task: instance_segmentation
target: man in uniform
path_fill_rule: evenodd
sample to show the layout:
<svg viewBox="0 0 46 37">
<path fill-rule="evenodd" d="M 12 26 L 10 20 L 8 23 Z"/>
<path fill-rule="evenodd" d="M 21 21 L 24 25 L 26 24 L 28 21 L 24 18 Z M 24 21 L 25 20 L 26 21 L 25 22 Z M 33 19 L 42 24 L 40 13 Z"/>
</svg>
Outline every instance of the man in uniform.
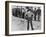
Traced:
<svg viewBox="0 0 46 37">
<path fill-rule="evenodd" d="M 32 21 L 33 13 L 29 8 L 29 11 L 28 9 L 26 13 L 28 22 L 27 23 L 27 30 L 29 30 L 29 21 L 30 23 L 32 31 L 33 29 Z"/>
</svg>

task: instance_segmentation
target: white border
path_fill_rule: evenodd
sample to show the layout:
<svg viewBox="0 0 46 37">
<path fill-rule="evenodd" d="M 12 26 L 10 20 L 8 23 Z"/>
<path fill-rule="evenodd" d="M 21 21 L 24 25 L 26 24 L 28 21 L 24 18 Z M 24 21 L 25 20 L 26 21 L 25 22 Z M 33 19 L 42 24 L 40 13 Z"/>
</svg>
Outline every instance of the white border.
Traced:
<svg viewBox="0 0 46 37">
<path fill-rule="evenodd" d="M 38 5 L 40 4 L 36 5 L 38 4 L 29 4 L 17 3 L 9 3 L 9 34 L 19 34 L 23 33 L 21 34 L 28 33 L 39 33 L 43 32 L 44 28 L 44 19 L 43 21 L 44 17 L 44 13 L 43 8 L 44 10 L 43 5 Z M 12 6 L 11 8 L 12 5 L 21 6 L 32 6 L 41 7 L 41 11 L 42 9 L 41 14 L 41 30 L 37 30 L 29 31 L 13 31 L 15 32 L 11 31 L 11 22 L 12 18 L 11 20 L 12 14 Z"/>
</svg>

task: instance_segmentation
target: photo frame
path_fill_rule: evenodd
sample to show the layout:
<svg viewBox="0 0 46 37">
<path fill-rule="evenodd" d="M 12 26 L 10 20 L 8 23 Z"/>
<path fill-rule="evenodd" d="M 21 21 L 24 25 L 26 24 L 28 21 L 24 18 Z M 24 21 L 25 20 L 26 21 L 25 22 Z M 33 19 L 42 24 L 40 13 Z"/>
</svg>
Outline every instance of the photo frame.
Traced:
<svg viewBox="0 0 46 37">
<path fill-rule="evenodd" d="M 21 35 L 27 35 L 40 34 L 45 34 L 45 3 L 41 3 L 31 2 L 27 2 L 13 1 L 5 1 L 5 35 L 8 36 L 14 36 L 18 35 L 16 36 Z"/>
</svg>

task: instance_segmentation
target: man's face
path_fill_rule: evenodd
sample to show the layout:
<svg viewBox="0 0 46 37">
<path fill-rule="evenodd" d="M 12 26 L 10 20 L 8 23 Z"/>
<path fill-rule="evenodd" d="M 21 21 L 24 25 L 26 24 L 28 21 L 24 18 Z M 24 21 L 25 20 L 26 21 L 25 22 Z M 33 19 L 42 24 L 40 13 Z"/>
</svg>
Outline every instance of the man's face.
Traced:
<svg viewBox="0 0 46 37">
<path fill-rule="evenodd" d="M 40 7 L 37 8 L 40 9 Z"/>
<path fill-rule="evenodd" d="M 29 8 L 33 10 L 33 7 L 31 7 Z"/>
<path fill-rule="evenodd" d="M 35 9 L 36 11 L 36 8 Z"/>
</svg>

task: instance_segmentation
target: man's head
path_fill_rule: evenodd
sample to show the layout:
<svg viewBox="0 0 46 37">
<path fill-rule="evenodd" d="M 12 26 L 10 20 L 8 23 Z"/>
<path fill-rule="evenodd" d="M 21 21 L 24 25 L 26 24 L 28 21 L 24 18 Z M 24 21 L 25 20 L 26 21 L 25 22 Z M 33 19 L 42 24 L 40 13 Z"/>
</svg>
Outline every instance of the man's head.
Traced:
<svg viewBox="0 0 46 37">
<path fill-rule="evenodd" d="M 26 8 L 27 9 L 29 9 L 28 5 Z"/>
<path fill-rule="evenodd" d="M 34 9 L 36 10 L 36 6 Z"/>
<path fill-rule="evenodd" d="M 33 7 L 30 7 L 30 9 L 33 9 Z"/>
<path fill-rule="evenodd" d="M 40 9 L 40 7 L 37 8 Z"/>
</svg>

